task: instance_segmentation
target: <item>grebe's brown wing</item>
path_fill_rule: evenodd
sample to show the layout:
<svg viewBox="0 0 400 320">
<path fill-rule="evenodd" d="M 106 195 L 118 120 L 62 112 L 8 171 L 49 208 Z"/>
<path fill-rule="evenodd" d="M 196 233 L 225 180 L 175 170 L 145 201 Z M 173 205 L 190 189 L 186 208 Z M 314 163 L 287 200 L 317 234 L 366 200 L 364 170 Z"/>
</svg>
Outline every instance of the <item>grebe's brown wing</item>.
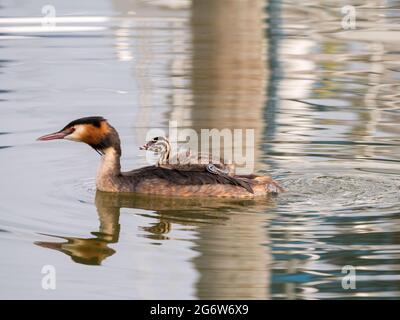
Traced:
<svg viewBox="0 0 400 320">
<path fill-rule="evenodd" d="M 210 169 L 209 165 L 193 164 L 188 165 L 163 165 L 162 167 L 154 166 L 150 166 L 131 171 L 124 175 L 135 176 L 135 181 L 140 182 L 147 179 L 157 178 L 166 180 L 172 183 L 180 185 L 190 185 L 223 184 L 239 186 L 245 188 L 249 193 L 254 193 L 251 184 L 247 181 L 229 175 L 223 172 L 218 172 L 214 173 Z"/>
<path fill-rule="evenodd" d="M 195 168 L 190 165 L 200 165 L 202 170 L 204 166 L 210 164 L 214 165 L 218 169 L 222 170 L 222 171 L 227 174 L 234 172 L 234 167 L 232 164 L 228 164 L 224 163 L 223 159 L 215 157 L 211 154 L 207 153 L 193 153 L 189 148 L 188 150 L 179 152 L 177 155 L 169 159 L 168 163 L 163 164 L 162 167 L 170 168 L 170 163 L 174 166 L 180 166 L 182 170 L 187 170 L 187 168 Z"/>
<path fill-rule="evenodd" d="M 159 167 L 171 170 L 185 171 L 200 172 L 209 171 L 208 168 L 210 166 L 209 164 L 188 163 L 186 163 L 184 164 L 180 163 L 178 164 L 163 164 L 159 166 Z M 211 165 L 211 166 L 215 166 L 213 165 Z"/>
</svg>

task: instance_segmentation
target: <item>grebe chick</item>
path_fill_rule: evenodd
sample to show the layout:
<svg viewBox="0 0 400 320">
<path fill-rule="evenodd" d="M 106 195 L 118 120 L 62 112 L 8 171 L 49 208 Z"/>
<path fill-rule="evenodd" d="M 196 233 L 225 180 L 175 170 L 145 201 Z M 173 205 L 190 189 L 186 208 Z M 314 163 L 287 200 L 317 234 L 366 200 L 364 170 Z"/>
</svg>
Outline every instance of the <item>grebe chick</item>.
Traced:
<svg viewBox="0 0 400 320">
<path fill-rule="evenodd" d="M 96 188 L 101 191 L 109 192 L 149 194 L 170 196 L 191 197 L 207 196 L 214 197 L 247 198 L 253 198 L 259 196 L 264 196 L 269 193 L 277 193 L 284 190 L 271 177 L 251 175 L 243 176 L 231 176 L 223 173 L 215 174 L 207 170 L 204 165 L 172 166 L 168 168 L 157 166 L 148 166 L 127 172 L 121 172 L 120 160 L 121 154 L 120 138 L 116 130 L 102 117 L 86 117 L 72 121 L 59 131 L 54 133 L 42 136 L 38 140 L 45 141 L 59 139 L 64 139 L 86 143 L 102 155 L 96 178 Z"/>
<path fill-rule="evenodd" d="M 235 167 L 231 164 L 225 164 L 221 158 L 214 158 L 211 154 L 199 153 L 198 154 L 192 153 L 190 149 L 184 151 L 178 152 L 174 155 L 172 155 L 172 149 L 171 144 L 168 138 L 163 136 L 155 137 L 139 148 L 142 150 L 152 151 L 160 156 L 156 164 L 161 167 L 169 168 L 173 165 L 192 165 L 190 164 L 209 165 L 205 167 L 213 173 L 221 173 L 233 175 Z"/>
</svg>

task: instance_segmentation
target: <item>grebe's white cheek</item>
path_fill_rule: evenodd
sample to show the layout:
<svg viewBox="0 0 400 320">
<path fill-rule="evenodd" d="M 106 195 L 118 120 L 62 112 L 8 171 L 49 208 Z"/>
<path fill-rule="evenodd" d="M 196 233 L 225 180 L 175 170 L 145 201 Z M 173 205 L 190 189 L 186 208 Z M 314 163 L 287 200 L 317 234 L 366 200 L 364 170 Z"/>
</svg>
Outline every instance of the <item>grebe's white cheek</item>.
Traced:
<svg viewBox="0 0 400 320">
<path fill-rule="evenodd" d="M 77 125 L 73 127 L 75 130 L 70 134 L 65 137 L 64 138 L 64 139 L 74 141 L 80 142 L 82 141 L 81 139 L 86 129 L 84 126 L 80 125 Z"/>
<path fill-rule="evenodd" d="M 74 141 L 77 142 L 81 142 L 80 140 L 73 136 L 73 134 L 71 134 L 63 138 L 66 140 Z"/>
</svg>

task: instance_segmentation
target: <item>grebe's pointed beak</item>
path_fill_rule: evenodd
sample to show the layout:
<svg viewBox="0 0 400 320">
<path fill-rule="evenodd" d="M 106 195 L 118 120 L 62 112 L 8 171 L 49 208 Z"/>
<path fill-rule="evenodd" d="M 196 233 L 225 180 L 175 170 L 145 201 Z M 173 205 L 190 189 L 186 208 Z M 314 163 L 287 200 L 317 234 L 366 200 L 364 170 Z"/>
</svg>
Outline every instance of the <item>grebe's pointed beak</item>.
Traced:
<svg viewBox="0 0 400 320">
<path fill-rule="evenodd" d="M 59 139 L 63 139 L 67 136 L 72 133 L 71 130 L 63 130 L 61 131 L 45 135 L 38 138 L 36 139 L 39 141 L 45 141 Z"/>
</svg>

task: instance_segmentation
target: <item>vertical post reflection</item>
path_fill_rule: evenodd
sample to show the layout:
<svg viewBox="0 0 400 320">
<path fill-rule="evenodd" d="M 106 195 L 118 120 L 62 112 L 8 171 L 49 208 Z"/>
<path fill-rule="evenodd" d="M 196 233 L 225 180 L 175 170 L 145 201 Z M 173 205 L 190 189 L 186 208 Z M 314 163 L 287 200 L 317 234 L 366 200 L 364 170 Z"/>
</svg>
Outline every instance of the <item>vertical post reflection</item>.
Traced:
<svg viewBox="0 0 400 320">
<path fill-rule="evenodd" d="M 192 6 L 192 67 L 191 82 L 193 101 L 193 106 L 190 113 L 191 125 L 196 131 L 204 128 L 255 129 L 255 161 L 257 166 L 259 157 L 258 148 L 262 132 L 264 128 L 263 109 L 266 99 L 265 92 L 267 75 L 266 60 L 265 22 L 265 1 L 257 0 L 239 1 L 224 0 L 220 1 L 204 0 L 194 0 Z M 231 148 L 231 144 L 224 147 Z"/>
<path fill-rule="evenodd" d="M 265 92 L 267 76 L 265 30 L 265 1 L 261 0 L 238 1 L 232 0 L 194 0 L 192 6 L 192 64 L 191 81 L 193 102 L 189 114 L 191 126 L 197 131 L 204 128 L 255 129 L 255 148 L 260 145 L 262 131 L 264 131 L 263 110 L 266 99 Z M 251 214 L 232 214 L 224 224 L 210 224 L 198 229 L 198 238 L 195 242 L 200 255 L 194 259 L 195 266 L 200 274 L 197 286 L 197 294 L 199 298 L 209 299 L 220 298 L 242 299 L 247 298 L 267 299 L 269 295 L 269 274 L 270 253 L 268 247 L 260 245 L 268 243 L 268 238 L 265 226 L 265 217 Z M 260 157 L 256 149 L 255 162 Z"/>
</svg>

